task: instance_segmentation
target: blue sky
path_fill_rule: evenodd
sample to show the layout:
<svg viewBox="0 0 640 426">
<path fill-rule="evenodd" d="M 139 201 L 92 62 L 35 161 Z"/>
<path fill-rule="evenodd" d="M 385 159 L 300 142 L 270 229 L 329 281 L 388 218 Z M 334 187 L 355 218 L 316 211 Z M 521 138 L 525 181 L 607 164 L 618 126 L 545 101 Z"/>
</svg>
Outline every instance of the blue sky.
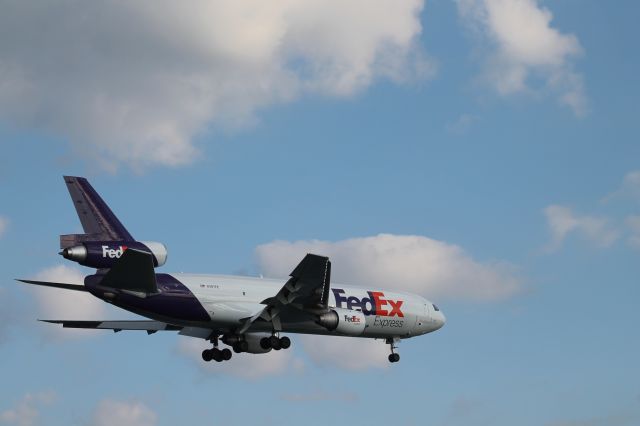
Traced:
<svg viewBox="0 0 640 426">
<path fill-rule="evenodd" d="M 0 424 L 169 425 L 179 422 L 297 424 L 393 422 L 397 424 L 594 426 L 640 424 L 640 381 L 637 307 L 640 245 L 640 147 L 638 139 L 637 5 L 633 2 L 502 0 L 463 0 L 456 2 L 275 2 L 268 9 L 259 2 L 197 3 L 190 9 L 167 2 L 121 6 L 83 5 L 85 20 L 74 19 L 69 0 L 52 7 L 4 5 L 0 25 L 0 234 L 0 357 Z M 401 363 L 388 365 L 383 343 L 294 336 L 291 351 L 204 365 L 198 356 L 205 343 L 172 334 L 79 334 L 35 322 L 40 317 L 124 319 L 130 315 L 63 291 L 24 288 L 12 279 L 37 276 L 76 279 L 92 271 L 67 264 L 58 256 L 58 235 L 81 230 L 61 175 L 86 175 L 135 237 L 165 242 L 170 252 L 164 271 L 286 275 L 307 250 L 331 255 L 336 280 L 414 291 L 439 304 L 447 316 L 447 326 L 435 333 L 400 343 Z"/>
</svg>

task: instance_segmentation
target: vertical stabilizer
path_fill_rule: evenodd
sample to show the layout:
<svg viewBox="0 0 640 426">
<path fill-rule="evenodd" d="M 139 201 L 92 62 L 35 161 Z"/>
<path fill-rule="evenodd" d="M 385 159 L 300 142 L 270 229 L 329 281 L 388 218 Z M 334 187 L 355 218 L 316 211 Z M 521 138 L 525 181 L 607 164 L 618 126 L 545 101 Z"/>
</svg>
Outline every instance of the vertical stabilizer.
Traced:
<svg viewBox="0 0 640 426">
<path fill-rule="evenodd" d="M 74 246 L 87 241 L 134 241 L 134 239 L 99 195 L 85 178 L 79 177 L 65 176 L 64 179 L 85 233 L 83 234 L 60 235 L 60 247 L 63 249 Z"/>
</svg>

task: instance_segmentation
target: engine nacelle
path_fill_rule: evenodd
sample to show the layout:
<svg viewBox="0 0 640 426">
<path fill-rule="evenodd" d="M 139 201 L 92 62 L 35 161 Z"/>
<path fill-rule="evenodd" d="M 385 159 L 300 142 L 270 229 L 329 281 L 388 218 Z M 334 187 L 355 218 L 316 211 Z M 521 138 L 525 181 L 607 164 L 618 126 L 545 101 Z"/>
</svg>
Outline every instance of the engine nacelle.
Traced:
<svg viewBox="0 0 640 426">
<path fill-rule="evenodd" d="M 248 347 L 246 352 L 254 354 L 258 354 L 267 353 L 273 349 L 269 347 L 266 349 L 262 348 L 260 344 L 261 339 L 266 337 L 267 339 L 272 334 L 263 332 L 255 332 L 253 333 L 245 333 L 243 337 L 239 337 L 234 335 L 225 335 L 222 339 L 224 343 L 231 346 L 241 340 L 247 341 Z"/>
<path fill-rule="evenodd" d="M 131 248 L 151 254 L 153 258 L 154 267 L 158 267 L 165 264 L 167 257 L 167 249 L 162 243 L 154 242 L 122 241 L 88 241 L 81 244 L 63 249 L 60 253 L 65 259 L 74 261 L 82 265 L 98 269 L 111 268 L 127 249 Z"/>
<path fill-rule="evenodd" d="M 364 331 L 366 323 L 365 315 L 360 311 L 341 308 L 335 308 L 331 308 L 330 312 L 320 315 L 317 322 L 326 328 L 330 331 L 335 331 L 339 333 L 351 336 L 360 336 Z"/>
<path fill-rule="evenodd" d="M 260 344 L 260 340 L 265 337 L 269 337 L 272 335 L 269 333 L 245 333 L 245 339 L 248 343 L 248 347 L 247 352 L 249 353 L 256 354 L 267 353 L 271 351 L 271 348 L 266 349 L 262 348 Z"/>
</svg>

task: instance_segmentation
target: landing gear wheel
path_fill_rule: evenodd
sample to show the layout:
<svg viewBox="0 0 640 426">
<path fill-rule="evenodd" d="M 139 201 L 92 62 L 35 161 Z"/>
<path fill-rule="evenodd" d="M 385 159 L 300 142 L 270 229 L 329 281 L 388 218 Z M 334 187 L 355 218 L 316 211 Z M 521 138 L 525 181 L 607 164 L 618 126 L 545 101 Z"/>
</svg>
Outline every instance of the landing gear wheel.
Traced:
<svg viewBox="0 0 640 426">
<path fill-rule="evenodd" d="M 240 342 L 237 342 L 233 344 L 232 348 L 235 353 L 241 353 L 242 351 L 240 347 Z"/>
<path fill-rule="evenodd" d="M 271 344 L 273 349 L 277 351 L 281 349 L 282 349 L 280 344 L 280 340 L 278 339 L 276 339 L 274 343 L 272 340 Z"/>
<path fill-rule="evenodd" d="M 269 336 L 270 345 L 273 349 L 278 350 L 281 348 L 280 341 L 280 340 L 277 336 L 273 335 L 270 338 Z"/>
<path fill-rule="evenodd" d="M 226 348 L 220 351 L 222 359 L 222 360 L 227 361 L 231 359 L 232 355 L 232 353 L 230 349 Z"/>
<path fill-rule="evenodd" d="M 215 348 L 213 349 L 212 350 L 212 357 L 216 362 L 220 362 L 223 361 L 222 355 L 220 350 L 216 348 Z"/>
<path fill-rule="evenodd" d="M 288 349 L 291 345 L 291 339 L 285 336 L 279 339 L 279 343 L 281 348 L 284 349 Z"/>
<path fill-rule="evenodd" d="M 391 354 L 388 357 L 389 362 L 394 363 L 398 362 L 400 359 L 400 355 L 394 352 L 394 350 L 398 347 L 396 346 L 400 339 L 394 338 L 387 338 L 385 342 L 385 343 L 390 345 Z"/>
<path fill-rule="evenodd" d="M 202 359 L 206 362 L 208 362 L 212 360 L 212 355 L 211 350 L 207 349 L 206 349 L 202 351 Z"/>
<path fill-rule="evenodd" d="M 271 348 L 271 340 L 269 337 L 265 337 L 260 340 L 260 344 L 261 348 L 266 350 Z"/>
</svg>

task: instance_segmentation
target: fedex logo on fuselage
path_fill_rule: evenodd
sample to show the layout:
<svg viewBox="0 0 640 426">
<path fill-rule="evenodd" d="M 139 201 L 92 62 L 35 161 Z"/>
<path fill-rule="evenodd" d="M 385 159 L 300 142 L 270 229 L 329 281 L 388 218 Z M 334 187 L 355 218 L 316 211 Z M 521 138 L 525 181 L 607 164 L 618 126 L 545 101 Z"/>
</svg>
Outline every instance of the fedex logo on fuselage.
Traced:
<svg viewBox="0 0 640 426">
<path fill-rule="evenodd" d="M 119 246 L 119 248 L 115 249 L 111 249 L 110 247 L 106 245 L 102 245 L 102 257 L 107 258 L 120 258 L 124 252 L 127 248 L 127 246 Z"/>
<path fill-rule="evenodd" d="M 332 289 L 335 299 L 336 307 L 341 308 L 354 309 L 362 312 L 366 315 L 372 315 L 394 317 L 392 316 L 404 317 L 401 307 L 404 302 L 401 300 L 397 300 L 387 299 L 383 292 L 375 291 L 367 291 L 368 297 L 360 298 L 353 296 L 344 296 L 345 291 L 342 289 L 334 288 Z"/>
<path fill-rule="evenodd" d="M 348 315 L 344 315 L 344 318 L 345 322 L 354 323 L 355 323 L 359 324 L 361 321 L 359 317 L 355 315 L 350 316 Z"/>
</svg>

